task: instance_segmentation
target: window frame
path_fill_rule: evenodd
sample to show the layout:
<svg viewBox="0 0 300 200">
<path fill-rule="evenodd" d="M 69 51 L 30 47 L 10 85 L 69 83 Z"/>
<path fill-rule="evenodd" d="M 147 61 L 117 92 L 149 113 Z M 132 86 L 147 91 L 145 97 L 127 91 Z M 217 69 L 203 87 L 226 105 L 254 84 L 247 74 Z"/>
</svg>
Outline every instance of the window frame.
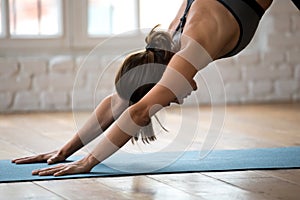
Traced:
<svg viewBox="0 0 300 200">
<path fill-rule="evenodd" d="M 37 50 L 41 51 L 41 49 L 57 48 L 58 49 L 63 48 L 67 48 L 69 45 L 69 31 L 70 29 L 68 23 L 70 20 L 69 16 L 70 10 L 68 4 L 71 4 L 70 0 L 61 0 L 61 16 L 62 20 L 61 29 L 61 34 L 56 37 L 52 36 L 38 36 L 35 38 L 28 36 L 21 37 L 15 36 L 10 36 L 10 24 L 8 23 L 9 19 L 9 5 L 8 0 L 3 0 L 4 8 L 5 6 L 3 17 L 4 27 L 4 36 L 0 38 L 0 55 L 4 53 L 13 52 L 24 51 L 24 49 L 29 50 L 27 51 L 33 50 Z"/>
<path fill-rule="evenodd" d="M 0 0 L 1 8 L 1 23 L 2 33 L 0 35 L 0 39 L 2 39 L 6 37 L 7 33 L 6 34 L 7 30 L 6 19 L 7 18 L 6 16 L 7 14 L 6 9 L 7 5 L 6 7 L 6 1 L 4 0 Z"/>
<path fill-rule="evenodd" d="M 7 55 L 42 53 L 47 54 L 59 53 L 80 52 L 86 50 L 90 50 L 99 44 L 109 40 L 111 36 L 102 36 L 96 37 L 88 35 L 88 0 L 62 0 L 61 11 L 62 22 L 61 27 L 62 34 L 57 37 L 38 37 L 34 38 L 10 37 L 9 32 L 10 28 L 7 22 L 9 18 L 9 7 L 8 0 L 2 0 L 2 8 L 3 14 L 2 18 L 3 26 L 2 26 L 4 35 L 0 36 L 0 56 Z M 144 41 L 145 33 L 140 32 L 140 0 L 135 0 L 135 7 L 136 19 L 135 23 L 137 27 L 137 32 L 129 35 L 115 35 L 113 40 L 110 41 L 110 48 L 127 49 L 131 47 L 135 48 L 138 42 L 140 45 Z"/>
<path fill-rule="evenodd" d="M 74 48 L 91 47 L 93 47 L 108 40 L 111 36 L 104 35 L 102 36 L 89 36 L 88 33 L 88 0 L 80 0 L 82 1 L 77 1 L 72 5 L 74 6 L 72 10 L 76 11 L 77 9 L 77 12 L 73 12 L 72 19 L 77 19 L 76 22 L 73 27 L 73 42 L 72 44 Z M 136 41 L 137 37 L 143 37 L 143 32 L 142 34 L 139 30 L 140 24 L 139 18 L 140 14 L 139 7 L 139 0 L 135 0 L 135 8 L 136 19 L 135 23 L 137 27 L 136 27 L 138 31 L 132 34 L 124 36 L 125 35 L 117 35 L 113 36 L 115 37 L 114 41 L 112 45 L 116 45 L 122 46 L 122 44 L 126 45 L 130 44 L 135 41 Z M 124 38 L 126 38 L 126 42 L 124 42 Z"/>
<path fill-rule="evenodd" d="M 21 35 L 11 35 L 10 30 L 9 28 L 8 31 L 9 29 L 8 33 L 7 33 L 10 39 L 56 39 L 61 37 L 63 33 L 63 23 L 60 22 L 59 27 L 58 26 L 59 33 L 55 35 L 29 35 L 31 34 L 25 35 L 27 34 Z M 57 16 L 61 19 L 63 19 L 63 16 L 62 16 L 64 12 L 63 9 L 63 0 L 60 0 L 60 5 L 58 5 L 59 9 L 59 16 Z M 8 1 L 10 0 L 6 0 L 6 4 Z M 8 6 L 7 9 L 10 9 Z M 10 27 L 10 23 L 8 23 L 9 25 Z M 7 22 L 6 20 L 5 24 Z"/>
</svg>

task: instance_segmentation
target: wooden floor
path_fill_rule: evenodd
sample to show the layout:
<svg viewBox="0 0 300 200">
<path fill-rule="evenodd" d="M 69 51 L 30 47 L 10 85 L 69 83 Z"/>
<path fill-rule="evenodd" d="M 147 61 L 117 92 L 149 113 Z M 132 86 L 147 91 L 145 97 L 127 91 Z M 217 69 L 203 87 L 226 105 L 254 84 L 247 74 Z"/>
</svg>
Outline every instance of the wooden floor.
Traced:
<svg viewBox="0 0 300 200">
<path fill-rule="evenodd" d="M 300 196 L 300 168 L 291 170 L 268 170 L 246 171 L 203 173 L 190 173 L 182 174 L 141 176 L 110 178 L 96 178 L 43 181 L 8 183 L 0 184 L 0 199 L 112 199 L 190 199 L 215 199 L 219 200 L 262 199 L 274 200 L 278 199 L 299 200 Z M 300 146 L 300 104 L 275 104 L 269 105 L 226 106 L 226 116 L 222 133 L 215 148 L 220 149 L 238 149 L 267 147 Z M 72 113 L 31 113 L 29 114 L 20 114 L 0 115 L 0 159 L 9 159 L 56 149 L 66 141 L 76 130 Z M 203 140 L 201 134 L 209 129 L 211 122 L 211 109 L 207 107 L 190 107 L 185 109 L 184 117 L 192 128 L 195 124 L 195 113 L 200 113 L 199 134 L 191 145 L 191 149 L 199 149 Z M 172 133 L 180 123 L 178 121 L 181 111 L 177 108 L 166 110 L 161 117 L 170 132 L 159 136 L 160 141 L 166 142 L 172 137 Z M 77 121 L 86 119 L 88 113 L 74 113 Z M 154 144 L 150 148 L 154 149 L 158 147 Z M 85 152 L 81 150 L 80 154 Z"/>
</svg>

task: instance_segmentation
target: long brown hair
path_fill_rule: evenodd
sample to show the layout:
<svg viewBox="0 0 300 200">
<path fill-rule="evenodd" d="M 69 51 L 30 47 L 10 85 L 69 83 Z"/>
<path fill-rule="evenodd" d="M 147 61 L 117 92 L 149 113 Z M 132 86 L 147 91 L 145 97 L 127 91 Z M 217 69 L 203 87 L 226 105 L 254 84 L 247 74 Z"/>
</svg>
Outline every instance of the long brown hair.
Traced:
<svg viewBox="0 0 300 200">
<path fill-rule="evenodd" d="M 129 101 L 130 106 L 131 105 L 136 103 L 142 98 L 152 89 L 162 76 L 165 68 L 171 59 L 174 54 L 172 50 L 173 46 L 174 46 L 171 35 L 168 32 L 156 30 L 159 25 L 156 25 L 150 32 L 145 39 L 146 45 L 147 43 L 145 50 L 133 54 L 127 57 L 124 61 L 116 75 L 115 80 L 115 84 L 116 90 L 119 96 L 124 99 Z M 143 129 L 133 138 L 136 142 L 141 134 L 143 143 L 155 140 L 156 138 L 152 126 L 151 121 L 150 124 Z M 147 82 L 147 78 L 152 81 Z"/>
</svg>

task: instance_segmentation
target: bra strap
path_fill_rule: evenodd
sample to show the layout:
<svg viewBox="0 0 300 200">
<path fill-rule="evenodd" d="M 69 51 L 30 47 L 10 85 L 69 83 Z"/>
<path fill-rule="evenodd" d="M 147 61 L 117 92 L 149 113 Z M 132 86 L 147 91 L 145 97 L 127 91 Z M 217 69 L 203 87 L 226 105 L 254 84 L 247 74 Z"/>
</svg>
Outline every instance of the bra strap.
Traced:
<svg viewBox="0 0 300 200">
<path fill-rule="evenodd" d="M 176 29 L 176 33 L 178 31 L 182 32 L 186 22 L 186 17 L 191 6 L 194 1 L 195 0 L 187 0 L 187 5 L 184 12 L 183 16 L 180 18 L 180 22 Z"/>
</svg>

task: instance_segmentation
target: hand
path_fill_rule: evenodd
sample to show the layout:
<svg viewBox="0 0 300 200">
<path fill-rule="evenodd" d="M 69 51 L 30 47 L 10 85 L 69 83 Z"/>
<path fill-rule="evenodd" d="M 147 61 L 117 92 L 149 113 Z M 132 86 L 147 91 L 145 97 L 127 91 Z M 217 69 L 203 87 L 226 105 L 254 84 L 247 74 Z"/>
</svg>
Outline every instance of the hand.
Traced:
<svg viewBox="0 0 300 200">
<path fill-rule="evenodd" d="M 67 158 L 58 151 L 54 151 L 52 152 L 51 152 L 34 156 L 25 157 L 12 160 L 12 163 L 21 164 L 35 163 L 42 162 L 47 162 L 48 164 L 52 164 L 64 161 Z"/>
<path fill-rule="evenodd" d="M 39 169 L 32 171 L 32 175 L 47 176 L 49 175 L 58 176 L 73 174 L 86 173 L 90 172 L 90 171 L 93 167 L 94 166 L 99 163 L 94 157 L 90 156 L 81 160 L 66 164 L 62 164 L 52 167 L 41 169 Z"/>
</svg>

